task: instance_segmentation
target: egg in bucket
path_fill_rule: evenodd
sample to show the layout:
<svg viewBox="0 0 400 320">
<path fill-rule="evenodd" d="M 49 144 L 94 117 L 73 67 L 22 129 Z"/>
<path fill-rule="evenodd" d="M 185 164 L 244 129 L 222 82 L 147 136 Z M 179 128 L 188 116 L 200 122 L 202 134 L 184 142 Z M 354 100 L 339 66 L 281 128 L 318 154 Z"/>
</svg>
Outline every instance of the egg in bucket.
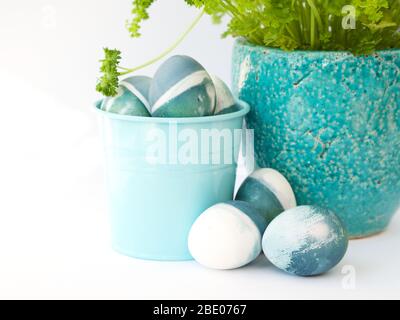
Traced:
<svg viewBox="0 0 400 320">
<path fill-rule="evenodd" d="M 205 69 L 193 58 L 186 56 L 173 56 L 162 64 L 156 73 L 151 84 L 149 96 L 152 115 L 156 117 L 199 117 L 212 115 L 215 109 L 216 91 L 212 79 Z"/>
<path fill-rule="evenodd" d="M 104 99 L 101 105 L 101 109 L 105 111 L 122 115 L 150 117 L 150 105 L 148 101 L 148 93 L 151 82 L 151 78 L 143 76 L 136 76 L 128 78 L 121 82 L 116 96 Z"/>
</svg>

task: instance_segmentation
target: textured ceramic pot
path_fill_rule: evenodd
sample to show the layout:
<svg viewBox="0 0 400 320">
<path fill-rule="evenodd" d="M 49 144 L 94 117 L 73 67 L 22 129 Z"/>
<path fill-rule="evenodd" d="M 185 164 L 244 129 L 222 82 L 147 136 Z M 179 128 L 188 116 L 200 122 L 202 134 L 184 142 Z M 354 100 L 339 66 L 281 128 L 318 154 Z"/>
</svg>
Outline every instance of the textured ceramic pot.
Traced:
<svg viewBox="0 0 400 320">
<path fill-rule="evenodd" d="M 377 233 L 385 229 L 400 205 L 400 50 L 381 51 L 373 55 L 356 57 L 346 52 L 289 52 L 250 45 L 242 39 L 235 43 L 233 62 L 233 86 L 236 94 L 252 106 L 247 119 L 249 127 L 255 129 L 255 149 L 257 164 L 262 167 L 271 167 L 283 173 L 292 184 L 300 205 L 315 205 L 324 206 L 338 213 L 345 224 L 352 238 L 363 237 Z"/>
</svg>

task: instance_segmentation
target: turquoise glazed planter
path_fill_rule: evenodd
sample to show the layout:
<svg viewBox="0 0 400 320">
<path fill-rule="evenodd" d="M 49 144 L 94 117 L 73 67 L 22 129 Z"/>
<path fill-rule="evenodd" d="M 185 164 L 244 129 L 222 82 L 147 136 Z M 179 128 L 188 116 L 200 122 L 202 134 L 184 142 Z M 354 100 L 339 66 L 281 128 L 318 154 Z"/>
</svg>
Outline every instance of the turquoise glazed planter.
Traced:
<svg viewBox="0 0 400 320">
<path fill-rule="evenodd" d="M 255 130 L 255 148 L 256 160 L 259 166 L 276 168 L 287 177 L 293 187 L 300 205 L 317 205 L 329 208 L 340 216 L 352 238 L 364 237 L 383 231 L 399 207 L 400 197 L 400 50 L 381 51 L 373 55 L 356 57 L 346 52 L 289 52 L 250 45 L 242 39 L 235 43 L 233 62 L 233 88 L 238 97 L 251 105 L 251 111 L 247 118 L 248 126 Z"/>
</svg>

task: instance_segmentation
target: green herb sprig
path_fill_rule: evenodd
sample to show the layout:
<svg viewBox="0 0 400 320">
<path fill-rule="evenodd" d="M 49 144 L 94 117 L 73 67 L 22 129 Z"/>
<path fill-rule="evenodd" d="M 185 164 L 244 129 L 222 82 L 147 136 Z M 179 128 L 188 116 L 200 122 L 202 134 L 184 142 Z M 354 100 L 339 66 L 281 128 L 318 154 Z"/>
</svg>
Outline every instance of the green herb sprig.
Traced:
<svg viewBox="0 0 400 320">
<path fill-rule="evenodd" d="M 96 88 L 97 91 L 104 94 L 106 96 L 114 96 L 117 94 L 117 90 L 119 83 L 119 77 L 121 74 L 119 70 L 119 65 L 121 58 L 121 51 L 114 49 L 115 50 L 104 48 L 105 58 L 101 62 L 101 66 L 100 70 L 102 74 L 102 76 L 99 81 Z"/>
<path fill-rule="evenodd" d="M 197 24 L 204 13 L 210 15 L 216 23 L 220 23 L 225 16 L 228 20 L 227 29 L 222 36 L 242 37 L 254 44 L 286 50 L 340 50 L 349 51 L 356 55 L 370 54 L 378 50 L 400 48 L 400 0 L 184 0 L 187 5 L 201 8 L 202 12 L 174 44 L 162 53 L 149 61 L 135 68 L 124 68 L 120 66 L 121 52 L 117 50 L 105 49 L 105 57 L 101 62 L 101 69 L 102 75 L 97 86 L 97 90 L 107 96 L 114 96 L 117 92 L 119 78 L 143 68 L 161 59 L 173 51 L 185 38 Z M 133 0 L 132 19 L 127 22 L 127 27 L 132 37 L 139 37 L 142 22 L 149 19 L 149 10 L 156 0 Z M 354 8 L 354 28 L 344 28 L 343 21 L 350 12 L 343 10 L 349 7 Z"/>
<path fill-rule="evenodd" d="M 119 83 L 119 78 L 130 74 L 149 66 L 162 59 L 173 51 L 190 33 L 200 21 L 205 12 L 201 11 L 200 13 L 183 34 L 179 36 L 177 40 L 167 49 L 152 59 L 140 65 L 133 68 L 127 68 L 120 66 L 121 56 L 121 52 L 116 49 L 111 49 L 105 48 L 104 50 L 105 58 L 101 60 L 101 66 L 100 70 L 102 75 L 97 84 L 96 90 L 106 96 L 111 97 L 117 95 Z M 134 26 L 132 21 L 129 31 L 137 30 L 134 32 L 138 33 L 140 28 L 139 25 Z M 143 6 L 142 11 L 143 16 L 148 16 Z M 141 1 L 147 5 L 153 1 Z"/>
<path fill-rule="evenodd" d="M 400 0 L 184 0 L 189 5 L 204 8 L 205 12 L 213 17 L 214 21 L 219 22 L 223 16 L 227 16 L 229 20 L 224 36 L 243 37 L 254 44 L 278 48 L 285 50 L 347 50 L 357 55 L 364 54 L 369 54 L 377 50 L 395 48 L 400 48 Z M 134 36 L 138 35 L 140 24 L 144 19 L 149 19 L 148 10 L 154 1 L 134 1 L 133 18 L 131 24 Z M 343 19 L 350 13 L 345 10 L 346 6 L 352 6 L 355 10 L 356 29 L 343 29 Z"/>
</svg>

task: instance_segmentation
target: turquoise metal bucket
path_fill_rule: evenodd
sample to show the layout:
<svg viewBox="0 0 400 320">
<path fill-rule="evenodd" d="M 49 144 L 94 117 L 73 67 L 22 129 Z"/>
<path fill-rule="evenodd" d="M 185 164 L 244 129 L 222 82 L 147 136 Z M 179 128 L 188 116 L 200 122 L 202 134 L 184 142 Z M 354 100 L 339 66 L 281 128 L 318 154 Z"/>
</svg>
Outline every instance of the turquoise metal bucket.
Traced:
<svg viewBox="0 0 400 320">
<path fill-rule="evenodd" d="M 104 142 L 106 173 L 111 221 L 113 247 L 118 252 L 135 258 L 173 261 L 192 260 L 187 243 L 188 234 L 193 223 L 202 212 L 216 203 L 232 200 L 234 191 L 240 140 L 233 138 L 241 136 L 244 116 L 249 112 L 249 106 L 245 103 L 239 102 L 240 110 L 234 113 L 209 117 L 193 118 L 158 118 L 123 116 L 105 112 L 96 107 L 100 117 L 100 125 Z M 211 139 L 207 148 L 207 136 Z M 228 148 L 232 152 L 227 156 Z M 230 136 L 234 139 L 225 138 Z"/>
<path fill-rule="evenodd" d="M 368 236 L 383 231 L 387 226 L 400 205 L 400 49 L 381 51 L 369 56 L 355 56 L 348 52 L 299 51 L 289 52 L 249 44 L 242 39 L 235 44 L 233 63 L 233 87 L 237 96 L 251 105 L 251 111 L 246 119 L 249 127 L 255 130 L 255 152 L 258 165 L 277 169 L 285 175 L 293 186 L 299 204 L 324 206 L 336 212 L 344 222 L 351 237 L 355 238 Z"/>
</svg>

